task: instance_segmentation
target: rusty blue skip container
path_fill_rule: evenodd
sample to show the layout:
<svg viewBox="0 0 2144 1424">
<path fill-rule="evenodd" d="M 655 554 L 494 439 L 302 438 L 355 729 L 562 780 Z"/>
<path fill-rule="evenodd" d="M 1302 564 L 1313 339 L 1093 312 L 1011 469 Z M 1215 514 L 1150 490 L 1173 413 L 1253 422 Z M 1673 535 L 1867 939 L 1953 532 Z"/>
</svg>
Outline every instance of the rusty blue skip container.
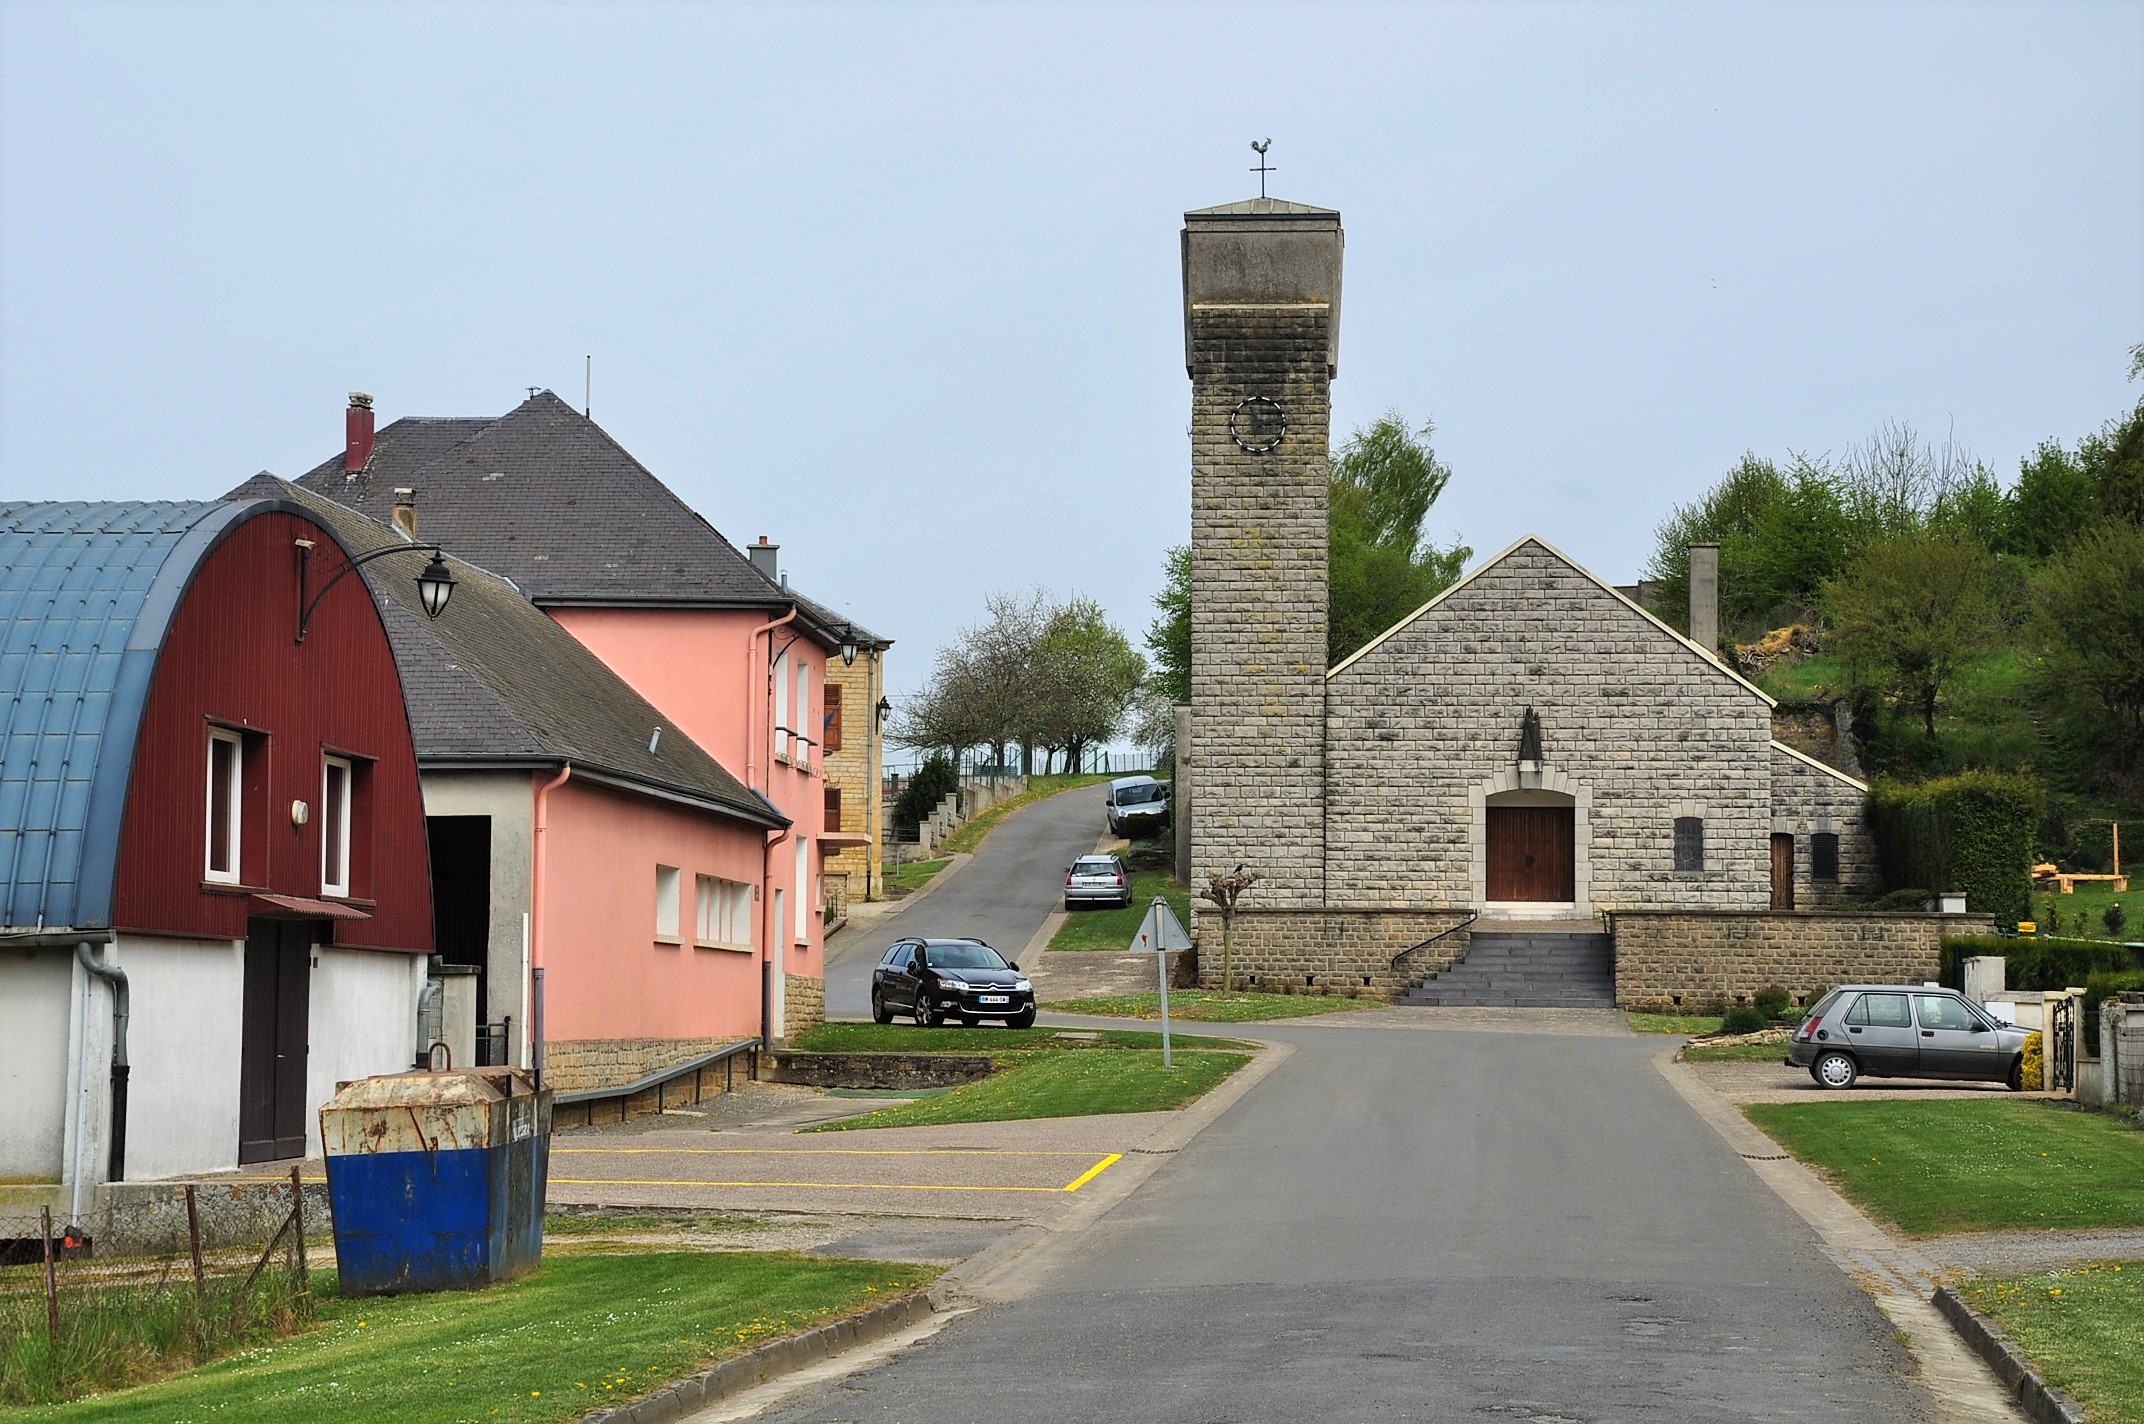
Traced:
<svg viewBox="0 0 2144 1424">
<path fill-rule="evenodd" d="M 384 1075 L 347 1084 L 320 1111 L 341 1294 L 353 1296 L 480 1288 L 531 1271 L 540 1261 L 553 1095 L 516 1068 L 487 1068 Z"/>
</svg>

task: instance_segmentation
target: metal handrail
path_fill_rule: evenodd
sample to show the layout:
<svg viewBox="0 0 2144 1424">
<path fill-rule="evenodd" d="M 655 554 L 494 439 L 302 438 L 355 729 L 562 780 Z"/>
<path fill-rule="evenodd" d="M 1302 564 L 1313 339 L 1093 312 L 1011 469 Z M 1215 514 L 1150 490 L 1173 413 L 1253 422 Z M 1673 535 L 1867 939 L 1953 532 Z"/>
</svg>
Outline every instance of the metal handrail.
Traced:
<svg viewBox="0 0 2144 1424">
<path fill-rule="evenodd" d="M 1450 935 L 1467 928 L 1479 920 L 1480 912 L 1469 912 L 1461 921 L 1420 942 L 1398 952 L 1388 962 L 1388 969 L 1397 966 L 1400 960 Z"/>
<path fill-rule="evenodd" d="M 592 1126 L 595 1104 L 615 1099 L 619 1101 L 619 1122 L 627 1120 L 627 1109 L 632 1098 L 651 1089 L 658 1092 L 657 1112 L 665 1107 L 661 1089 L 690 1073 L 694 1078 L 693 1102 L 701 1098 L 700 1076 L 706 1069 L 718 1063 L 725 1065 L 725 1092 L 733 1085 L 733 1060 L 740 1055 L 751 1055 L 751 1073 L 756 1076 L 761 1039 L 755 1037 L 741 1040 L 724 1048 L 677 1063 L 624 1085 L 579 1090 L 555 1094 L 554 1109 L 571 1106 L 586 1107 L 584 1125 Z"/>
</svg>

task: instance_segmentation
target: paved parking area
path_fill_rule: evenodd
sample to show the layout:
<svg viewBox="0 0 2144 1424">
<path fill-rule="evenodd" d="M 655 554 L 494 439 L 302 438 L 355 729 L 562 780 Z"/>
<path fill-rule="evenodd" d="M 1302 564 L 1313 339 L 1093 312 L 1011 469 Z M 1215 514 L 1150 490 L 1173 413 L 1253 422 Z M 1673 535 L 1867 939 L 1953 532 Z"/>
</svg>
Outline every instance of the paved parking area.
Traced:
<svg viewBox="0 0 2144 1424">
<path fill-rule="evenodd" d="M 1804 1070 L 1779 1063 L 1749 1062 L 1688 1062 L 1683 1065 L 1715 1092 L 1734 1104 L 1812 1101 L 1861 1101 L 1873 1099 L 1935 1100 L 1992 1096 L 2025 1098 L 2053 1096 L 2041 1093 L 2012 1094 L 2004 1083 L 1865 1077 L 1845 1091 L 1823 1089 Z"/>
</svg>

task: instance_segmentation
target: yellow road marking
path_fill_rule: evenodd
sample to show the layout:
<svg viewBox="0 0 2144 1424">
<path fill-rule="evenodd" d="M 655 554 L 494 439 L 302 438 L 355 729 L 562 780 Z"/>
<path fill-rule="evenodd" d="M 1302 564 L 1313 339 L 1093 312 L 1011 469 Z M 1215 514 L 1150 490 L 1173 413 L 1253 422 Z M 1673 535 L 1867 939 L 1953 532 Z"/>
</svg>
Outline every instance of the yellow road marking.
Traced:
<svg viewBox="0 0 2144 1424">
<path fill-rule="evenodd" d="M 1064 1150 L 925 1149 L 785 1149 L 763 1148 L 697 1149 L 671 1148 L 640 1149 L 620 1148 L 571 1148 L 553 1147 L 552 1155 L 584 1154 L 597 1155 L 781 1155 L 785 1154 L 825 1156 L 844 1155 L 940 1155 L 984 1158 L 1026 1156 L 1054 1156 L 1089 1157 L 1090 1151 Z"/>
<path fill-rule="evenodd" d="M 1075 1192 L 1093 1180 L 1115 1163 L 1121 1160 L 1121 1154 L 1112 1153 L 1108 1155 L 1071 1183 L 1060 1189 L 1065 1192 Z"/>
</svg>

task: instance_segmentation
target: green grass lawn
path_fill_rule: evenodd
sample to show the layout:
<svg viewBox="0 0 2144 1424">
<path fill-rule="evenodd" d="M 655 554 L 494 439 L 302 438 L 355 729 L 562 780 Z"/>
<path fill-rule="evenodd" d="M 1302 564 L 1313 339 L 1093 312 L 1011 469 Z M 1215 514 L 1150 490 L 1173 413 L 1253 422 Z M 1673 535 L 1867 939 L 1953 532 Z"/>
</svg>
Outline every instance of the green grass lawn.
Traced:
<svg viewBox="0 0 2144 1424">
<path fill-rule="evenodd" d="M 1040 1052 L 1014 1056 L 989 1077 L 944 1094 L 810 1129 L 828 1131 L 1171 1110 L 1195 1100 L 1249 1060 L 1247 1054 L 1176 1048 L 1173 1067 L 1165 1067 L 1159 1050 L 1140 1049 L 1097 1052 Z"/>
<path fill-rule="evenodd" d="M 1068 911 L 1064 923 L 1047 946 L 1050 951 L 1093 951 L 1126 952 L 1156 895 L 1164 896 L 1181 923 L 1190 928 L 1190 898 L 1187 891 L 1175 885 L 1168 872 L 1156 870 L 1136 870 L 1131 873 L 1132 903 L 1123 909 L 1083 906 Z"/>
<path fill-rule="evenodd" d="M 1171 1021 L 1178 1019 L 1221 1022 L 1247 1022 L 1326 1014 L 1376 1006 L 1375 1001 L 1335 996 L 1291 995 L 1241 993 L 1226 997 L 1212 990 L 1173 990 L 1169 996 Z M 1058 1012 L 1158 1020 L 1160 1015 L 1160 997 L 1158 993 L 1052 1001 L 1047 1007 Z"/>
<path fill-rule="evenodd" d="M 1700 1036 L 1718 1032 L 1722 1022 L 1721 1016 L 1666 1014 L 1626 1011 L 1625 1017 L 1633 1032 Z"/>
<path fill-rule="evenodd" d="M 1042 775 L 1029 777 L 1027 790 L 983 811 L 960 827 L 943 845 L 946 850 L 971 853 L 995 825 L 1006 816 L 1035 802 L 1064 792 L 1098 784 L 1135 773 L 1118 772 L 1106 774 Z M 1097 833 L 1102 829 L 1098 818 Z"/>
<path fill-rule="evenodd" d="M 489 1290 L 347 1301 L 335 1297 L 332 1272 L 315 1275 L 321 1296 L 316 1328 L 163 1381 L 61 1405 L 15 1411 L 10 1420 L 106 1424 L 156 1424 L 213 1418 L 220 1424 L 363 1421 L 367 1424 L 503 1424 L 574 1420 L 600 1406 L 619 1404 L 767 1339 L 798 1332 L 926 1283 L 933 1268 L 878 1262 L 821 1259 L 788 1253 L 576 1254 L 548 1261 L 531 1276 Z"/>
<path fill-rule="evenodd" d="M 2096 1421 L 2144 1421 L 2144 1261 L 2098 1263 L 2055 1273 L 2012 1279 L 1983 1279 L 1960 1284 L 1957 1289 L 1976 1308 L 1995 1321 L 2041 1370 L 2050 1383 L 2076 1398 Z"/>
<path fill-rule="evenodd" d="M 950 863 L 950 858 L 905 863 L 887 868 L 882 879 L 886 886 L 903 890 L 911 893 L 920 888 Z"/>
<path fill-rule="evenodd" d="M 1711 1045 L 1703 1043 L 1692 1043 L 1682 1051 L 1684 1061 L 1699 1062 L 1759 1062 L 1784 1063 L 1789 1046 L 1784 1042 L 1747 1043 Z"/>
<path fill-rule="evenodd" d="M 2144 867 L 2138 867 L 2127 892 L 2116 892 L 2109 883 L 2082 883 L 2068 896 L 2035 889 L 2031 901 L 2031 916 L 2044 932 L 2058 932 L 2045 918 L 2051 903 L 2060 920 L 2059 933 L 2097 939 L 2112 939 L 2102 917 L 2109 906 L 2120 902 L 2125 911 L 2125 925 L 2119 939 L 2123 941 L 2144 941 Z M 2128 847 L 2125 843 L 2125 874 L 2131 873 Z M 2139 823 L 2137 836 L 2144 843 L 2144 822 Z"/>
<path fill-rule="evenodd" d="M 798 1050 L 812 1052 L 983 1053 L 996 1056 L 1042 1051 L 1091 1051 L 1099 1049 L 1160 1049 L 1159 1032 L 1138 1030 L 1066 1030 L 1049 1028 L 1011 1029 L 951 1027 L 926 1028 L 905 1024 L 882 1025 L 850 1022 L 828 1022 L 815 1027 L 796 1041 Z M 1255 1046 L 1232 1039 L 1171 1035 L 1174 1046 L 1237 1051 L 1248 1051 Z"/>
<path fill-rule="evenodd" d="M 1748 1118 L 1802 1161 L 1822 1170 L 1847 1197 L 1912 1236 L 2004 1229 L 2067 1229 L 2144 1226 L 2144 1131 L 2114 1118 L 2026 1100 L 1953 1100 L 1915 1102 L 1886 1100 L 1751 1105 L 1744 1109 Z"/>
</svg>

